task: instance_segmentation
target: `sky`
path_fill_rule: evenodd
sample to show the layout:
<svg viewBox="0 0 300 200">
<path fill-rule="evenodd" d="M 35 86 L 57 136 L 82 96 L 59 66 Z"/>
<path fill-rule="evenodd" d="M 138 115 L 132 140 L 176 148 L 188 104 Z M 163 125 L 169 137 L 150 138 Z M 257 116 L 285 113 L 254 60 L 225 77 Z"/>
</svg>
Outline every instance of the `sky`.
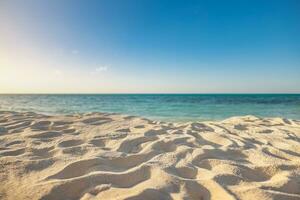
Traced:
<svg viewBox="0 0 300 200">
<path fill-rule="evenodd" d="M 207 1 L 145 0 L 23 0 L 0 0 L 0 93 L 300 93 L 300 0 L 245 0 Z"/>
</svg>

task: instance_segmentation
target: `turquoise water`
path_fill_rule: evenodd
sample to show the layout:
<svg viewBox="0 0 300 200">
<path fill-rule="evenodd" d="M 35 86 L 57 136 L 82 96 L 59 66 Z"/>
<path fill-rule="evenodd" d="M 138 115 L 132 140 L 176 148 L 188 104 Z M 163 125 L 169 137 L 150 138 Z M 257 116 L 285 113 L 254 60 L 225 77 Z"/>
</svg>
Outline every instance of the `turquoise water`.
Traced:
<svg viewBox="0 0 300 200">
<path fill-rule="evenodd" d="M 300 94 L 110 94 L 58 95 L 52 94 L 50 95 L 0 95 L 0 110 L 25 111 L 30 111 L 49 114 L 66 114 L 92 112 L 102 112 L 119 113 L 140 116 L 155 120 L 172 121 L 184 121 L 219 120 L 234 116 L 249 115 L 253 115 L 261 117 L 281 117 L 295 119 L 300 119 Z"/>
</svg>

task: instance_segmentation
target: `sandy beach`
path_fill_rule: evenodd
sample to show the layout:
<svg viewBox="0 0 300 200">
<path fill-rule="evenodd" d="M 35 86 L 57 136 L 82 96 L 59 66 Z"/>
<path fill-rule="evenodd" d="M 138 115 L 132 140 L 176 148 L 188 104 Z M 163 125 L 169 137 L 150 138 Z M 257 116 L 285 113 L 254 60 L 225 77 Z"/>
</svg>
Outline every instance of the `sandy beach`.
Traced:
<svg viewBox="0 0 300 200">
<path fill-rule="evenodd" d="M 149 120 L 137 117 L 115 114 L 96 113 L 59 116 L 50 116 L 33 113 L 6 112 L 2 111 L 0 117 L 0 199 L 6 200 L 31 199 L 55 200 L 122 199 L 132 200 L 139 199 L 197 199 L 228 200 L 235 199 L 252 200 L 283 199 L 287 200 L 300 199 L 300 121 L 277 118 L 259 118 L 252 116 L 235 117 L 220 121 L 216 121 L 181 123 L 169 123 Z"/>
<path fill-rule="evenodd" d="M 131 0 L 66 1 L 56 0 L 0 0 L 0 200 L 300 200 L 300 7 L 300 0 L 256 1 L 237 1 Z"/>
</svg>

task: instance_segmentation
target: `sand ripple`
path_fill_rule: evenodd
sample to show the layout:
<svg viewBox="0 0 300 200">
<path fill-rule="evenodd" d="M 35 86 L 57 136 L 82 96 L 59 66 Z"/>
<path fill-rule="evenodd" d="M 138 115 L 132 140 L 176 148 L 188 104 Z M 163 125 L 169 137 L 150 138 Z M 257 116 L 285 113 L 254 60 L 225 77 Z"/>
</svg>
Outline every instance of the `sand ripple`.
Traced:
<svg viewBox="0 0 300 200">
<path fill-rule="evenodd" d="M 28 199 L 59 200 L 124 199 L 128 200 L 149 199 L 204 199 L 226 200 L 231 199 L 300 199 L 300 121 L 276 118 L 264 119 L 252 116 L 234 117 L 220 122 L 166 123 L 136 117 L 113 114 L 93 113 L 78 115 L 56 116 L 49 116 L 33 113 L 5 112 L 1 111 L 0 118 L 0 199 Z"/>
</svg>

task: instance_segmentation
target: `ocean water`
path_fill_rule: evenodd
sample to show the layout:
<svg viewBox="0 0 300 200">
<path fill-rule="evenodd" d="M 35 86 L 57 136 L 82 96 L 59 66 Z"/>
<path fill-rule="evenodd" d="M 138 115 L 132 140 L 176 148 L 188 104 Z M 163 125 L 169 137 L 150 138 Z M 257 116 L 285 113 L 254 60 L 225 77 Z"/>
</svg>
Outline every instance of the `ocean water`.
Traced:
<svg viewBox="0 0 300 200">
<path fill-rule="evenodd" d="M 0 110 L 21 111 L 31 111 L 39 113 L 52 114 L 67 114 L 93 112 L 100 112 L 119 113 L 144 117 L 155 120 L 170 121 L 176 121 L 180 122 L 187 121 L 220 120 L 233 116 L 253 115 L 261 117 L 279 117 L 295 119 L 300 119 L 300 94 L 77 94 L 66 95 L 58 94 L 59 95 L 52 94 L 44 95 L 0 95 Z"/>
</svg>

